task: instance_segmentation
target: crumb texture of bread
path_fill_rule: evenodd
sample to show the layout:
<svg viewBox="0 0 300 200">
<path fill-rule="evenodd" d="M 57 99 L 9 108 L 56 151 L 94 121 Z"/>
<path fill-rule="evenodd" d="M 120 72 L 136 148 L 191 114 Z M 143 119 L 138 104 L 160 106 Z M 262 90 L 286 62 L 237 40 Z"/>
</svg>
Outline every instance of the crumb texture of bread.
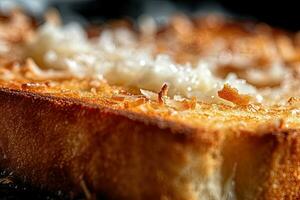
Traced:
<svg viewBox="0 0 300 200">
<path fill-rule="evenodd" d="M 266 189 L 263 194 L 263 198 L 273 197 L 275 199 L 299 199 L 300 197 L 300 144 L 300 131 L 288 131 L 277 135 L 278 140 L 276 145 L 277 147 L 272 156 L 271 168 L 272 170 L 269 174 L 266 184 Z"/>
</svg>

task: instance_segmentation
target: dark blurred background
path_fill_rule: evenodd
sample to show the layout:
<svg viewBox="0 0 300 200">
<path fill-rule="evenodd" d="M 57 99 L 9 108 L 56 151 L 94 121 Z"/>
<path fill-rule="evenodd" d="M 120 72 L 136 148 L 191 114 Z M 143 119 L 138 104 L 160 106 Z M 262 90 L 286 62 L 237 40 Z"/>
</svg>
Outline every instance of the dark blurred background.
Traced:
<svg viewBox="0 0 300 200">
<path fill-rule="evenodd" d="M 126 16 L 134 19 L 143 14 L 149 15 L 155 18 L 158 22 L 162 22 L 175 12 L 182 12 L 195 15 L 210 12 L 218 12 L 238 18 L 255 20 L 265 22 L 274 26 L 280 27 L 292 30 L 300 30 L 300 15 L 299 6 L 300 2 L 296 0 L 275 1 L 251 0 L 238 0 L 234 1 L 222 0 L 0 0 L 0 9 L 5 10 L 16 5 L 20 5 L 36 16 L 41 17 L 44 11 L 50 7 L 55 7 L 62 12 L 64 21 L 66 22 L 74 20 L 81 21 L 82 23 L 91 22 L 101 22 L 110 19 L 121 18 Z"/>
</svg>

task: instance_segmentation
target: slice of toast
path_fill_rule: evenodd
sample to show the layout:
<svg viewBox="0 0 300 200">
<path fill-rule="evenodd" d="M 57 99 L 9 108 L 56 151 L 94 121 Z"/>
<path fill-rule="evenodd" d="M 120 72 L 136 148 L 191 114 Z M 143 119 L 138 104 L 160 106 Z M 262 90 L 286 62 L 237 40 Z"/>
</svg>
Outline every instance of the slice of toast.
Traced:
<svg viewBox="0 0 300 200">
<path fill-rule="evenodd" d="M 6 31 L 8 25 L 15 28 L 19 40 L 13 40 L 6 36 L 0 38 L 9 50 L 1 53 L 0 82 L 0 142 L 1 168 L 14 172 L 20 179 L 33 185 L 52 191 L 62 191 L 73 197 L 83 193 L 89 198 L 104 196 L 109 199 L 196 199 L 300 199 L 300 138 L 299 101 L 296 96 L 290 95 L 298 92 L 280 93 L 280 100 L 271 103 L 246 101 L 239 101 L 245 97 L 229 86 L 218 91 L 223 100 L 212 102 L 205 99 L 167 97 L 166 84 L 156 93 L 129 86 L 112 84 L 104 78 L 84 77 L 62 73 L 61 69 L 49 70 L 49 63 L 44 63 L 34 55 L 30 54 L 43 69 L 38 68 L 32 59 L 27 58 L 32 48 L 24 48 L 32 34 L 25 37 L 25 33 L 36 32 L 25 19 L 19 24 L 11 24 L 15 18 L 4 18 L 1 26 Z M 181 45 L 179 41 L 173 41 L 169 44 L 164 35 L 172 35 L 173 30 L 185 30 L 187 21 L 184 17 L 176 20 L 175 26 L 159 31 L 155 39 L 158 52 L 164 52 L 171 55 L 181 63 L 200 54 L 195 46 L 193 52 L 188 52 L 182 58 L 176 54 L 187 46 L 195 43 Z M 241 29 L 236 25 L 232 25 L 234 30 L 228 29 L 232 26 L 226 22 L 225 31 L 236 33 Z M 271 79 L 263 84 L 277 85 L 282 83 Z M 224 66 L 225 71 L 230 69 L 236 73 L 237 66 Z M 243 70 L 239 70 L 240 76 L 247 75 Z M 233 36 L 238 38 L 247 33 L 241 33 Z M 172 44 L 181 46 L 172 50 Z M 149 38 L 141 38 L 146 44 Z M 187 33 L 199 30 L 194 28 Z M 206 23 L 195 22 L 202 26 Z M 179 29 L 175 29 L 179 22 Z"/>
</svg>

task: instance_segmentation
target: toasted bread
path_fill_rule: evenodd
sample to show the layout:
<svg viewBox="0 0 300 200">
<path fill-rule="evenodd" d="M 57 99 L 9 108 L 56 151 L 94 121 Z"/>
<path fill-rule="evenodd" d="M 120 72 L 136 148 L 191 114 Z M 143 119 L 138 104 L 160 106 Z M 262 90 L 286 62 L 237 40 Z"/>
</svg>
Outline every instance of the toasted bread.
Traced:
<svg viewBox="0 0 300 200">
<path fill-rule="evenodd" d="M 12 51 L 6 51 L 0 56 L 5 62 L 0 68 L 0 142 L 1 168 L 13 171 L 20 179 L 53 192 L 59 190 L 72 196 L 84 193 L 89 198 L 105 196 L 109 199 L 172 199 L 176 200 L 237 199 L 300 199 L 300 126 L 297 91 L 281 93 L 280 101 L 269 103 L 259 102 L 240 94 L 238 90 L 228 85 L 218 91 L 222 100 L 215 102 L 188 97 L 180 99 L 168 97 L 168 85 L 163 85 L 160 91 L 150 92 L 134 87 L 115 84 L 93 77 L 77 77 L 72 74 L 65 74 L 58 69 L 41 73 L 43 69 L 49 68 L 48 64 L 32 56 L 42 69 L 36 68 L 34 61 L 27 58 L 28 54 L 24 47 L 29 39 L 25 38 L 16 42 L 6 38 L 1 38 Z M 196 52 L 187 52 L 183 59 L 175 55 L 187 45 L 170 50 L 161 35 L 173 30 L 166 28 L 157 33 L 155 39 L 157 46 L 156 50 L 166 52 L 181 62 L 200 54 Z M 282 84 L 271 79 L 259 86 Z M 236 31 L 222 27 L 229 33 Z M 173 40 L 171 45 L 182 45 Z M 33 28 L 25 32 L 37 32 Z M 23 31 L 18 31 L 19 35 L 24 35 Z M 141 43 L 148 39 L 142 37 Z M 233 34 L 235 38 L 243 36 Z M 237 24 L 234 29 L 240 29 Z M 270 89 L 271 93 L 276 89 Z M 192 41 L 190 45 L 196 44 Z"/>
</svg>

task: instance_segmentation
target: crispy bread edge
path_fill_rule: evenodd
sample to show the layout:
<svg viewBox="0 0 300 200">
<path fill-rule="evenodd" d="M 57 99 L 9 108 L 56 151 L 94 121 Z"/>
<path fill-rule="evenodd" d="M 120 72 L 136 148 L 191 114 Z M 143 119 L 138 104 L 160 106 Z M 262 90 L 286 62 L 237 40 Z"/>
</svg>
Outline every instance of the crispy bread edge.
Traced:
<svg viewBox="0 0 300 200">
<path fill-rule="evenodd" d="M 206 132 L 200 129 L 156 118 L 152 118 L 138 114 L 85 103 L 74 99 L 67 99 L 2 88 L 0 92 L 0 136 L 2 156 L 2 167 L 12 170 L 19 176 L 39 187 L 44 187 L 51 190 L 60 190 L 76 194 L 86 192 L 86 187 L 92 193 L 105 194 L 111 198 L 134 199 L 155 199 L 166 197 L 173 199 L 198 199 L 198 195 L 209 198 L 218 198 L 220 194 L 220 188 L 209 188 L 209 182 L 219 181 L 219 171 L 221 162 L 219 148 L 221 140 L 217 132 Z"/>
<path fill-rule="evenodd" d="M 265 154 L 259 163 L 250 167 L 264 168 L 263 178 L 258 178 L 256 194 L 260 194 L 258 199 L 295 199 L 300 198 L 300 141 L 299 130 L 264 130 L 265 134 L 257 134 L 236 132 L 234 137 L 235 145 L 226 144 L 226 140 L 222 137 L 226 133 L 214 132 L 165 120 L 123 110 L 115 110 L 108 107 L 86 103 L 76 99 L 66 98 L 61 98 L 29 92 L 0 88 L 0 95 L 0 142 L 1 166 L 15 172 L 19 176 L 40 187 L 44 187 L 51 190 L 61 190 L 75 194 L 86 192 L 83 188 L 87 188 L 91 193 L 104 194 L 111 198 L 134 199 L 155 199 L 165 197 L 173 199 L 199 199 L 199 195 L 209 198 L 218 199 L 220 194 L 215 195 L 211 192 L 220 193 L 220 188 L 209 188 L 205 187 L 209 181 L 217 183 L 222 176 L 220 170 L 222 163 L 229 166 L 237 162 L 246 164 L 236 174 L 244 174 L 245 166 L 256 159 L 255 153 L 261 153 Z M 249 146 L 246 150 L 252 158 L 232 158 L 232 152 L 242 150 Z M 246 194 L 249 185 L 246 174 L 241 181 L 234 179 L 244 185 L 235 187 Z M 224 153 L 224 146 L 228 149 L 232 148 L 226 156 Z M 186 174 L 190 172 L 197 173 L 190 176 Z M 259 169 L 249 169 L 251 173 Z"/>
</svg>

